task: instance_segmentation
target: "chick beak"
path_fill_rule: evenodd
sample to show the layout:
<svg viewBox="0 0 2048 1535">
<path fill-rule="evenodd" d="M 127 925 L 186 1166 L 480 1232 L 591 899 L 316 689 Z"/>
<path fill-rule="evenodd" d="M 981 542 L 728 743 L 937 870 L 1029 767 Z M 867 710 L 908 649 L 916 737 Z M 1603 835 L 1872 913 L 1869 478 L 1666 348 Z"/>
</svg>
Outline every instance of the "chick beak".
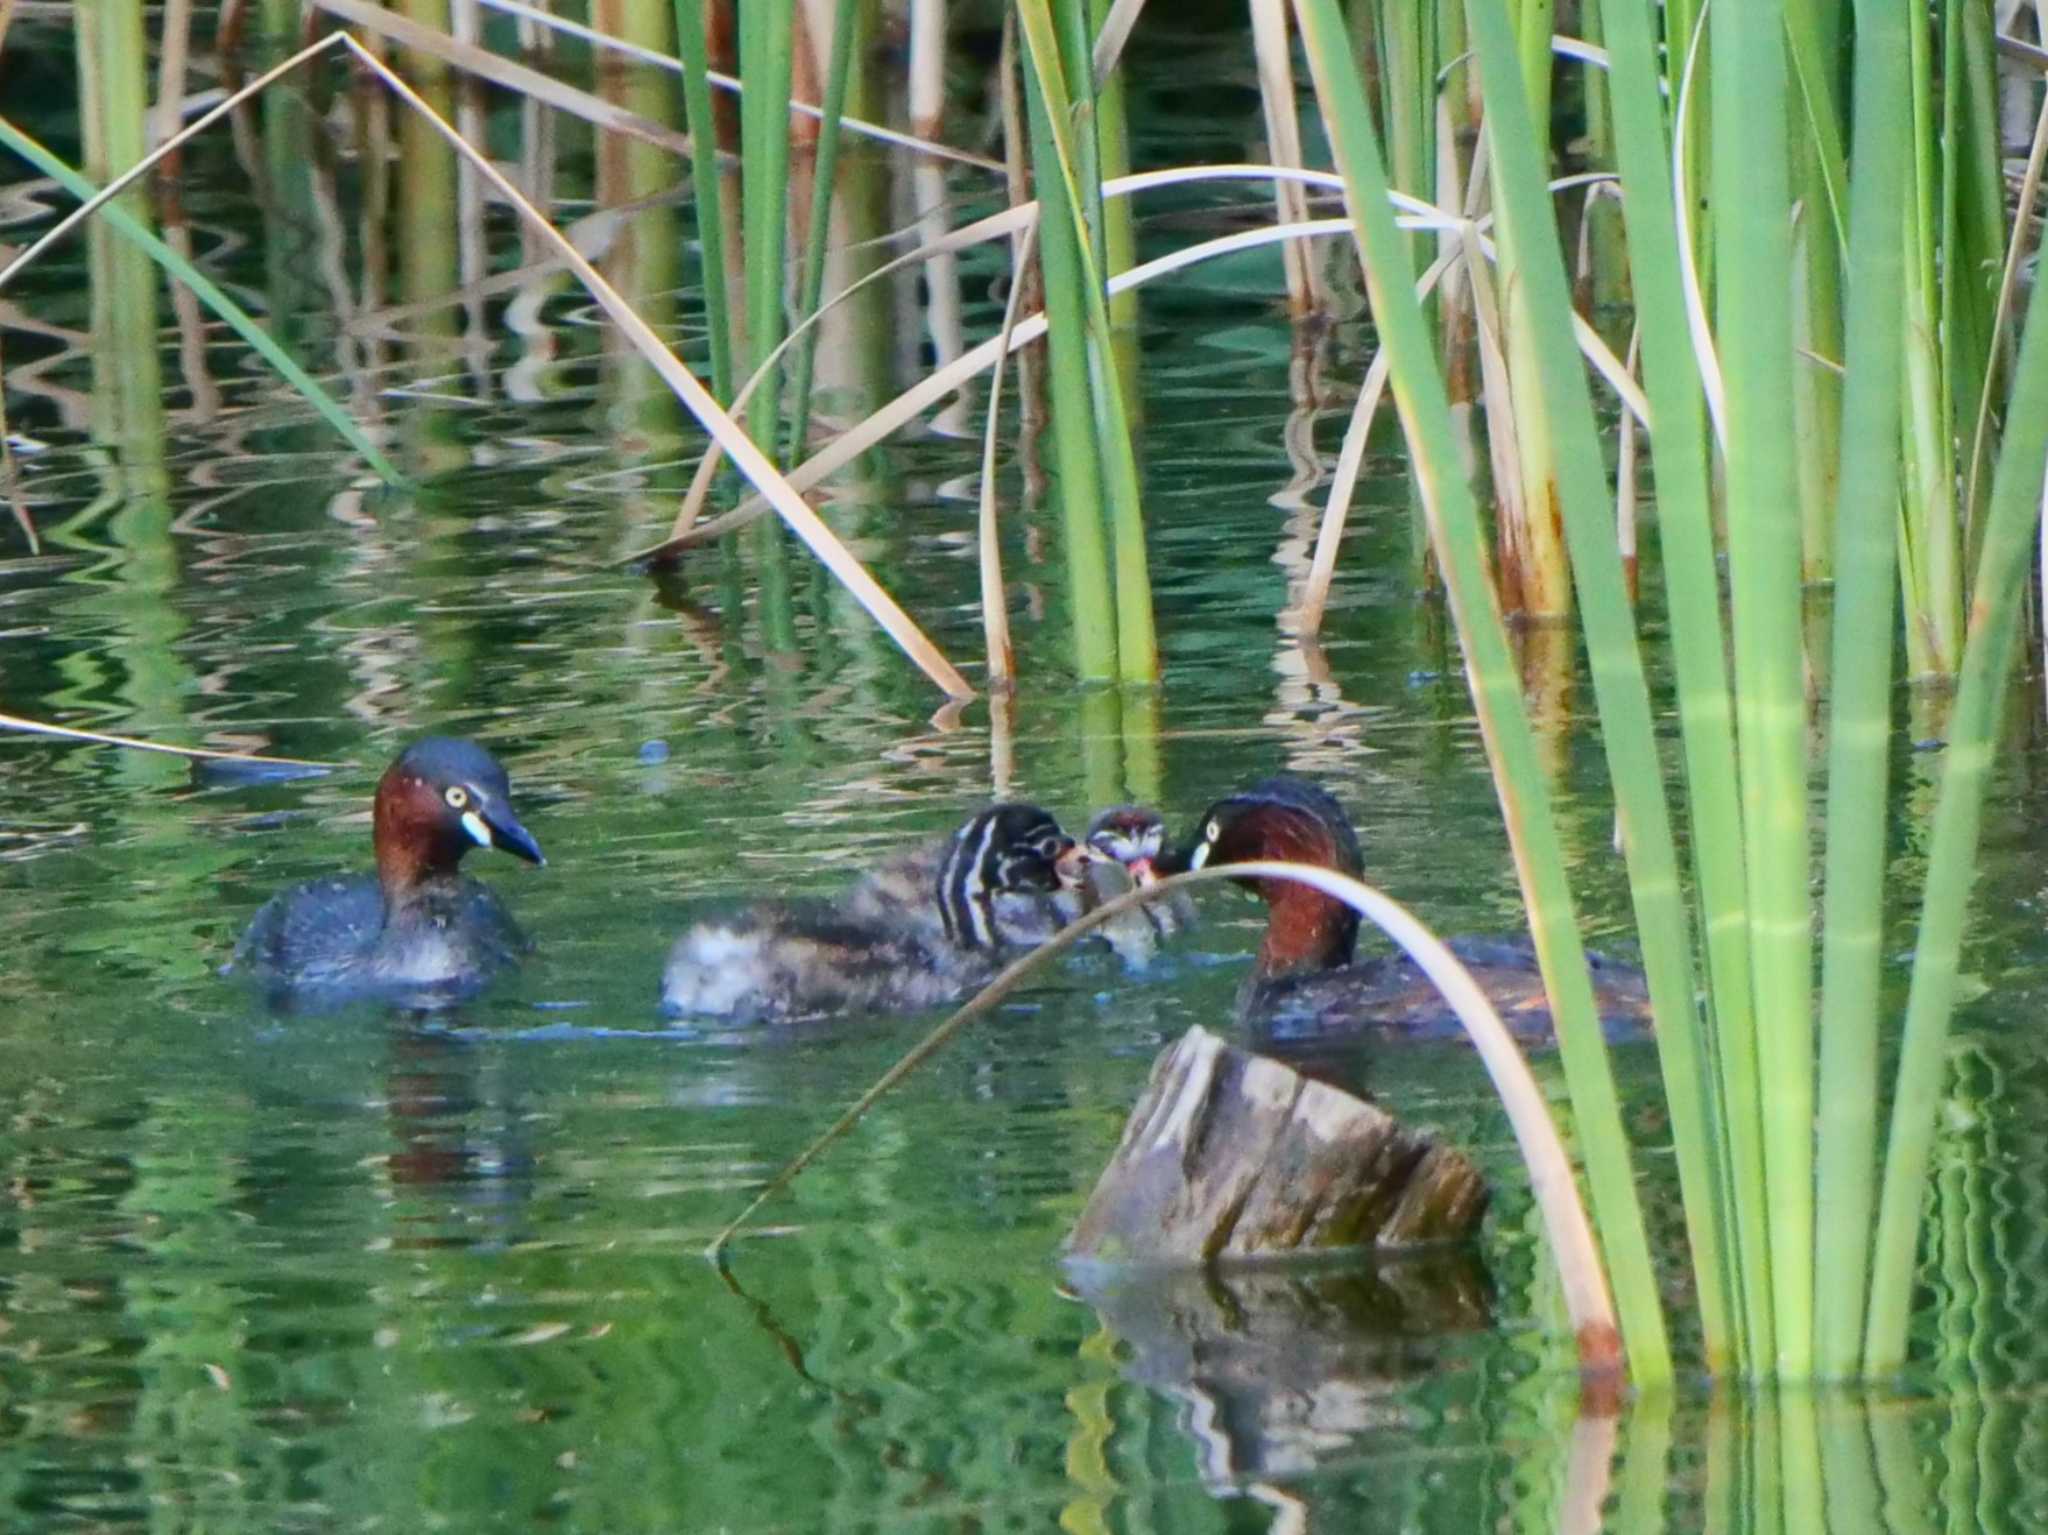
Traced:
<svg viewBox="0 0 2048 1535">
<path fill-rule="evenodd" d="M 1143 887 L 1157 882 L 1160 877 L 1151 857 L 1140 857 L 1131 861 L 1127 866 L 1129 874 L 1134 885 Z"/>
<path fill-rule="evenodd" d="M 546 861 L 539 844 L 518 820 L 509 807 L 503 804 L 493 803 L 463 816 L 465 828 L 480 844 L 507 852 L 538 866 L 544 866 Z"/>
<path fill-rule="evenodd" d="M 1093 850 L 1083 844 L 1071 843 L 1054 860 L 1055 875 L 1062 888 L 1077 889 L 1085 882 L 1088 863 L 1094 860 Z"/>
</svg>

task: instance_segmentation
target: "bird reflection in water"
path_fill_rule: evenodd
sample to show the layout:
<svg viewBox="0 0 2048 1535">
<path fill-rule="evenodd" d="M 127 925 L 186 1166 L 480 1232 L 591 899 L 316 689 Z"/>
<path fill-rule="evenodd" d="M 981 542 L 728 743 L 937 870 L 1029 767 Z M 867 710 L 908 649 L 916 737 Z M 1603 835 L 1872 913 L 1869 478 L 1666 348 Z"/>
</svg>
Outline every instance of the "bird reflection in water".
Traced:
<svg viewBox="0 0 2048 1535">
<path fill-rule="evenodd" d="M 392 1185 L 402 1201 L 393 1245 L 403 1248 L 491 1248 L 513 1241 L 518 1221 L 533 1192 L 534 1159 L 523 1137 L 522 1116 L 500 1058 L 442 1030 L 393 1028 L 385 1087 L 387 1109 L 396 1145 L 386 1161 Z M 406 1195 L 437 1195 L 441 1198 L 405 1201 Z"/>
</svg>

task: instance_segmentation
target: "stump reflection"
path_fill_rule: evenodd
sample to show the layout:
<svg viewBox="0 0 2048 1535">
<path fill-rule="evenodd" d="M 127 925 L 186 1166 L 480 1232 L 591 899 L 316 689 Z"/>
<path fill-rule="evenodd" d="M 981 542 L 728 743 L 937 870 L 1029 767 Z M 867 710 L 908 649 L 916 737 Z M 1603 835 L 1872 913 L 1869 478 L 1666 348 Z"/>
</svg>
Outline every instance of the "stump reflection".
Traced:
<svg viewBox="0 0 2048 1535">
<path fill-rule="evenodd" d="M 1242 1490 L 1248 1483 L 1296 1475 L 1359 1452 L 1361 1437 L 1377 1429 L 1408 1424 L 1413 1408 L 1399 1393 L 1442 1361 L 1432 1340 L 1488 1328 L 1492 1318 L 1492 1284 L 1476 1252 L 1464 1248 L 1345 1263 L 1165 1269 L 1068 1263 L 1066 1281 L 1130 1352 L 1124 1375 L 1185 1405 L 1180 1426 L 1195 1442 L 1202 1477 L 1216 1490 Z"/>
</svg>

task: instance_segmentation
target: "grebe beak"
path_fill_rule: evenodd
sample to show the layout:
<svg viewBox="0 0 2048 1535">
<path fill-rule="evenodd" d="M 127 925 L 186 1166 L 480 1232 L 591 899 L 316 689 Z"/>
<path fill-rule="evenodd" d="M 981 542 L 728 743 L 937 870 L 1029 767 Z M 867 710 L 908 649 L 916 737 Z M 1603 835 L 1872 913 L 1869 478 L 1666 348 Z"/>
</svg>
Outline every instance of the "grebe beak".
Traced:
<svg viewBox="0 0 2048 1535">
<path fill-rule="evenodd" d="M 478 845 L 503 850 L 538 866 L 545 865 L 546 860 L 538 843 L 519 821 L 508 806 L 491 802 L 480 809 L 472 809 L 464 813 L 461 819 L 465 830 Z"/>
</svg>

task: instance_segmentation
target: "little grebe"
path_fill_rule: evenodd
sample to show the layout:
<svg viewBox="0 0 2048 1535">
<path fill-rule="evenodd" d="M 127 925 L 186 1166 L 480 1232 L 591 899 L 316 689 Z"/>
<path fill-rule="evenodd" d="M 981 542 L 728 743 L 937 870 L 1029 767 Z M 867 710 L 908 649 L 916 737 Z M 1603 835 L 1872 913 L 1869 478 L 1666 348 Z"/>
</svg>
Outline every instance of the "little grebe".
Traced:
<svg viewBox="0 0 2048 1535">
<path fill-rule="evenodd" d="M 663 979 L 663 1008 L 670 1015 L 764 1022 L 931 1007 L 965 996 L 994 976 L 1020 950 L 1042 943 L 1077 909 L 1080 862 L 1073 842 L 1048 812 L 1030 804 L 997 804 L 974 815 L 938 848 L 921 848 L 887 861 L 836 901 L 768 902 L 728 918 L 701 922 L 682 935 L 669 956 Z"/>
<path fill-rule="evenodd" d="M 1085 859 L 1048 811 L 1029 804 L 1005 803 L 988 806 L 955 831 L 888 856 L 863 875 L 831 905 L 842 916 L 861 925 L 907 930 L 945 941 L 962 916 L 967 881 L 980 860 L 989 860 L 975 887 L 993 942 L 1015 947 L 1036 947 L 1081 912 Z M 1055 876 L 1049 885 L 1041 880 L 1038 864 L 1050 857 Z"/>
<path fill-rule="evenodd" d="M 1284 1032 L 1333 1033 L 1354 1030 L 1415 1037 L 1462 1037 L 1462 1027 L 1424 973 L 1404 954 L 1359 961 L 1354 956 L 1360 918 L 1348 904 L 1296 881 L 1254 878 L 1242 881 L 1267 903 L 1270 920 L 1252 974 L 1239 995 L 1239 1015 L 1247 1022 L 1272 1024 Z M 1357 837 L 1336 799 L 1311 783 L 1281 775 L 1213 804 L 1204 815 L 1195 841 L 1174 859 L 1177 866 L 1192 868 L 1262 859 L 1297 861 L 1360 877 L 1363 862 Z M 1453 938 L 1448 944 L 1496 1005 L 1509 1029 L 1526 1042 L 1549 1042 L 1553 1026 L 1534 951 L 1524 943 Z M 1648 1019 L 1647 989 L 1641 974 L 1603 956 L 1588 955 L 1602 1017 L 1612 1026 L 1644 1025 Z"/>
<path fill-rule="evenodd" d="M 1156 867 L 1163 854 L 1167 834 L 1161 813 L 1146 806 L 1122 805 L 1107 808 L 1094 815 L 1082 841 L 1089 860 L 1083 906 L 1089 910 L 1130 889 L 1154 884 L 1161 877 Z M 1185 890 L 1147 904 L 1110 921 L 1098 932 L 1131 971 L 1148 967 L 1161 941 L 1194 928 L 1197 919 L 1191 897 Z"/>
<path fill-rule="evenodd" d="M 222 972 L 249 977 L 279 1001 L 381 995 L 429 1006 L 470 995 L 497 971 L 518 960 L 529 945 L 504 906 L 486 885 L 460 874 L 459 861 L 473 847 L 496 847 L 537 865 L 546 860 L 511 808 L 506 772 L 487 751 L 468 741 L 435 737 L 415 742 L 385 771 L 376 790 L 372 820 L 376 873 L 311 880 L 275 895 L 257 912 Z"/>
</svg>

